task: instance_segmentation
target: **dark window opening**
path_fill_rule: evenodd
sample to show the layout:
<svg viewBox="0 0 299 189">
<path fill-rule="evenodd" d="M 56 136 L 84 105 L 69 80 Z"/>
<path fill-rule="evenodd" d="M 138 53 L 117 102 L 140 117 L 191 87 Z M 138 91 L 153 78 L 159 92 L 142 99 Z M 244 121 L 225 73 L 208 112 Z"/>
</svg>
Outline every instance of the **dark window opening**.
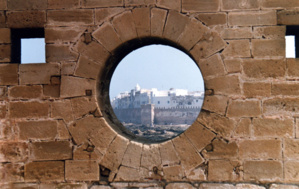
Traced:
<svg viewBox="0 0 299 189">
<path fill-rule="evenodd" d="M 45 63 L 45 41 L 44 28 L 23 28 L 21 29 L 11 29 L 11 42 L 12 40 L 11 61 L 13 63 Z"/>
<path fill-rule="evenodd" d="M 299 57 L 299 30 L 299 26 L 286 26 L 286 57 L 289 58 L 295 58 Z M 298 48 L 296 48 L 297 46 Z"/>
</svg>

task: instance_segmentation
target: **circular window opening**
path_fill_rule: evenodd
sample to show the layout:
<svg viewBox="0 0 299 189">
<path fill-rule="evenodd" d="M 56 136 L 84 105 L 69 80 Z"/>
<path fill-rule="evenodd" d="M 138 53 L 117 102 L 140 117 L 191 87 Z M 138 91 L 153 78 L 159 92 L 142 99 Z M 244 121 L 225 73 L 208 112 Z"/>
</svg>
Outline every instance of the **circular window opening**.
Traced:
<svg viewBox="0 0 299 189">
<path fill-rule="evenodd" d="M 152 44 L 150 45 L 140 45 L 132 51 L 122 54 L 122 59 L 110 58 L 110 61 L 118 61 L 117 67 L 110 68 L 110 78 L 108 83 L 109 89 L 109 95 L 104 95 L 109 97 L 112 112 L 106 112 L 106 116 L 110 117 L 109 121 L 113 122 L 112 124 L 118 126 L 117 130 L 133 139 L 139 141 L 152 143 L 161 142 L 176 137 L 186 130 L 196 119 L 201 110 L 204 98 L 204 84 L 202 75 L 196 63 L 185 53 L 177 48 L 171 46 L 159 44 Z"/>
</svg>

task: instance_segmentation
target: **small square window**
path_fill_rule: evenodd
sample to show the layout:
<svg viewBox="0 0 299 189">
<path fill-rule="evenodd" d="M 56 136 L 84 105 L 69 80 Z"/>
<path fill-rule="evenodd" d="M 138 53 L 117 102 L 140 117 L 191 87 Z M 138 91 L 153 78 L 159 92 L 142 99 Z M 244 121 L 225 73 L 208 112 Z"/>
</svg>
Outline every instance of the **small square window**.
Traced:
<svg viewBox="0 0 299 189">
<path fill-rule="evenodd" d="M 12 46 L 11 61 L 13 63 L 19 63 L 23 64 L 28 63 L 45 63 L 45 45 L 44 28 L 26 28 L 24 29 L 11 29 Z"/>
</svg>

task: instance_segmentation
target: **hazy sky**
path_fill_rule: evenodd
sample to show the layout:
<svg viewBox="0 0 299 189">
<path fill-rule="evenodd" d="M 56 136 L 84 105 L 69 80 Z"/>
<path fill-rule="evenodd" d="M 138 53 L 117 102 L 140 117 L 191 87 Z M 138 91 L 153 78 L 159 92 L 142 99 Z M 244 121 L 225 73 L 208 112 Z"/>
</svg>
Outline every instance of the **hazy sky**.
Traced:
<svg viewBox="0 0 299 189">
<path fill-rule="evenodd" d="M 183 89 L 187 89 L 190 91 L 204 91 L 203 79 L 199 68 L 191 58 L 183 52 L 173 47 L 162 45 L 150 45 L 137 49 L 126 56 L 118 65 L 112 77 L 110 88 L 110 98 L 113 98 L 122 92 L 129 91 L 135 87 L 137 83 L 143 88 L 149 89 L 152 88 L 157 88 L 160 90 L 167 90 L 171 88 Z"/>
<path fill-rule="evenodd" d="M 295 58 L 295 37 L 293 36 L 287 36 L 285 37 L 286 39 L 286 57 L 289 58 Z"/>
<path fill-rule="evenodd" d="M 28 39 L 24 38 L 26 39 L 21 39 L 21 63 L 45 63 L 45 39 L 43 38 L 30 38 Z"/>
</svg>

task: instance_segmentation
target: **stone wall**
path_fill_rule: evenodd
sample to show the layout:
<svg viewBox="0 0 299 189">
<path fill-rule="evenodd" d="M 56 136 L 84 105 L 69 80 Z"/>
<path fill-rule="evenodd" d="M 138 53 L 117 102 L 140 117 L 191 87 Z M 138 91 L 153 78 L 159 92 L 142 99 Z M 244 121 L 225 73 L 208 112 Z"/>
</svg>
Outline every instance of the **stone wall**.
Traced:
<svg viewBox="0 0 299 189">
<path fill-rule="evenodd" d="M 120 0 L 0 0 L 0 176 L 1 188 L 31 188 L 35 189 L 56 188 L 100 189 L 106 188 L 239 188 L 275 189 L 280 188 L 298 188 L 299 176 L 299 124 L 298 120 L 299 100 L 299 60 L 285 58 L 285 25 L 299 25 L 299 1 L 293 0 Z M 180 136 L 160 144 L 147 144 L 135 141 L 117 128 L 109 112 L 107 85 L 114 67 L 118 48 L 130 50 L 138 38 L 147 37 L 144 43 L 160 40 L 181 48 L 192 56 L 202 71 L 206 90 L 203 110 L 190 128 Z M 46 43 L 46 64 L 14 64 L 10 62 L 11 49 L 10 28 L 44 28 Z M 139 44 L 145 40 L 137 40 Z"/>
</svg>

